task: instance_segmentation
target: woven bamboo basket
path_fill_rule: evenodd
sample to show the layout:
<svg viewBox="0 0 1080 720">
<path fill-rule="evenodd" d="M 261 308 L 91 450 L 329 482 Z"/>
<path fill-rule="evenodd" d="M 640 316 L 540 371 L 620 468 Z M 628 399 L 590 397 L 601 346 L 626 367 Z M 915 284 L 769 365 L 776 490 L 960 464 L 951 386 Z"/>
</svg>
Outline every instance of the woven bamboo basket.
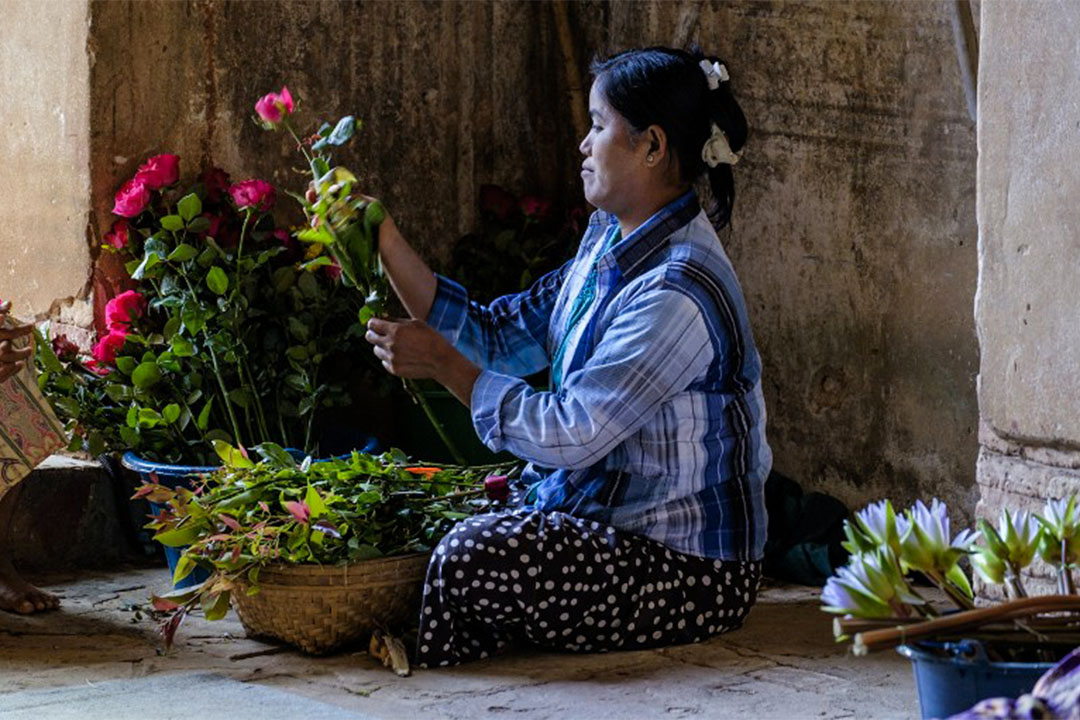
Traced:
<svg viewBox="0 0 1080 720">
<path fill-rule="evenodd" d="M 367 641 L 375 627 L 390 628 L 413 622 L 418 614 L 423 584 L 430 553 L 420 553 L 337 566 L 291 565 L 267 566 L 260 571 L 258 579 L 259 592 L 251 597 L 246 594 L 246 586 L 238 587 L 232 594 L 233 605 L 249 637 L 269 637 L 287 642 L 310 654 L 324 654 L 348 643 L 360 640 Z"/>
</svg>

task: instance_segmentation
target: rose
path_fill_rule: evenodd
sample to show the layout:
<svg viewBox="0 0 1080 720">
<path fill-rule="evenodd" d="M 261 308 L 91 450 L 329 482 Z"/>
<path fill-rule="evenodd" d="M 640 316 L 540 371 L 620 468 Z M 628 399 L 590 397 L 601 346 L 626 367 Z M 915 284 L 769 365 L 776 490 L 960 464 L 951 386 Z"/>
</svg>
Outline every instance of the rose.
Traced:
<svg viewBox="0 0 1080 720">
<path fill-rule="evenodd" d="M 114 202 L 113 214 L 129 218 L 135 218 L 144 211 L 150 200 L 150 194 L 149 190 L 143 181 L 136 177 L 125 183 L 115 195 Z"/>
<path fill-rule="evenodd" d="M 283 86 L 280 93 L 269 93 L 258 100 L 255 105 L 256 112 L 261 119 L 263 127 L 267 129 L 274 129 L 294 111 L 294 103 L 287 87 Z"/>
<path fill-rule="evenodd" d="M 92 349 L 91 354 L 98 365 L 114 365 L 117 355 L 123 347 L 126 339 L 127 333 L 125 329 L 121 327 L 116 327 L 111 329 L 107 335 L 102 336 Z"/>
<path fill-rule="evenodd" d="M 540 222 L 544 221 L 550 216 L 552 208 L 552 201 L 534 195 L 530 195 L 522 198 L 519 204 L 520 209 L 524 215 L 535 221 Z"/>
<path fill-rule="evenodd" d="M 78 346 L 64 335 L 60 334 L 53 338 L 51 345 L 54 353 L 60 360 L 69 361 L 75 358 L 78 354 L 79 350 Z"/>
<path fill-rule="evenodd" d="M 504 502 L 509 498 L 510 490 L 508 483 L 508 476 L 504 475 L 492 475 L 485 478 L 484 483 L 484 488 L 486 496 L 491 500 L 497 502 Z"/>
<path fill-rule="evenodd" d="M 239 209 L 252 208 L 265 212 L 272 207 L 276 199 L 276 193 L 272 185 L 265 181 L 257 179 L 249 179 L 233 185 L 229 187 L 229 192 L 234 202 Z"/>
<path fill-rule="evenodd" d="M 179 177 L 179 156 L 174 154 L 162 154 L 150 158 L 141 166 L 135 176 L 135 180 L 139 180 L 150 190 L 156 190 L 176 183 Z"/>
<path fill-rule="evenodd" d="M 107 326 L 110 330 L 119 327 L 126 328 L 134 321 L 142 317 L 147 309 L 147 300 L 140 292 L 129 290 L 112 298 L 105 307 L 105 315 Z"/>
<path fill-rule="evenodd" d="M 103 238 L 105 244 L 119 250 L 125 248 L 129 240 L 129 228 L 126 220 L 120 219 L 113 224 L 110 231 Z"/>
<path fill-rule="evenodd" d="M 205 187 L 208 200 L 215 202 L 220 201 L 227 191 L 230 184 L 230 178 L 227 172 L 218 167 L 209 167 L 200 174 L 199 180 Z"/>
</svg>

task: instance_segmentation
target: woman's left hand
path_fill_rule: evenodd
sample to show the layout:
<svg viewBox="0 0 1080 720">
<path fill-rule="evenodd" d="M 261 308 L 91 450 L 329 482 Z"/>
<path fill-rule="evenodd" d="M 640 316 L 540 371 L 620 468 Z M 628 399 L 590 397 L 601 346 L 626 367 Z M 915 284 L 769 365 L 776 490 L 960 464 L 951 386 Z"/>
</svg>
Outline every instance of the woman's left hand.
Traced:
<svg viewBox="0 0 1080 720">
<path fill-rule="evenodd" d="M 425 322 L 418 320 L 391 321 L 373 318 L 368 323 L 368 330 L 364 338 L 374 345 L 374 353 L 388 372 L 399 377 L 416 379 L 427 378 L 434 379 L 445 387 L 467 407 L 471 407 L 471 396 L 474 385 L 480 373 L 480 369 L 461 353 L 440 334 Z"/>
<path fill-rule="evenodd" d="M 374 318 L 368 321 L 368 330 L 364 338 L 374 346 L 374 353 L 387 371 L 396 376 L 415 379 L 428 378 L 439 379 L 440 370 L 445 369 L 452 356 L 458 353 L 446 339 L 426 323 L 419 320 L 409 320 L 391 321 Z"/>
</svg>

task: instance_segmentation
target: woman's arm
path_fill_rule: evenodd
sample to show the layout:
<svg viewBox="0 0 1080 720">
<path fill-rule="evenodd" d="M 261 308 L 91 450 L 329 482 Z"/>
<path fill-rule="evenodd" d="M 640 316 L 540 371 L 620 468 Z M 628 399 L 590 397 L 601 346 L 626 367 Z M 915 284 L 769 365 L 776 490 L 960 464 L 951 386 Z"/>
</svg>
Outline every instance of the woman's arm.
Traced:
<svg viewBox="0 0 1080 720">
<path fill-rule="evenodd" d="M 436 295 L 437 283 L 435 275 L 402 235 L 390 215 L 387 213 L 379 229 L 379 251 L 382 262 L 392 287 L 412 318 L 424 320 L 429 314 Z"/>
</svg>

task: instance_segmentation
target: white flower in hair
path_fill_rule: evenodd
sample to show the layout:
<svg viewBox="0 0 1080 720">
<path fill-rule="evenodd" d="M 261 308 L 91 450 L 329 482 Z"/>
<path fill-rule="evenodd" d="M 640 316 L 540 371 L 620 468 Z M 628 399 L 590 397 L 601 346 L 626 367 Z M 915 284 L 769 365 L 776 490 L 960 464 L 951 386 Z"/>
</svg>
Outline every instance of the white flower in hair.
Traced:
<svg viewBox="0 0 1080 720">
<path fill-rule="evenodd" d="M 741 155 L 732 151 L 730 144 L 725 134 L 716 124 L 711 124 L 712 131 L 702 150 L 702 159 L 711 169 L 721 164 L 737 165 Z"/>
<path fill-rule="evenodd" d="M 699 64 L 706 76 L 708 84 L 710 90 L 716 90 L 721 82 L 728 82 L 730 78 L 727 69 L 722 63 L 716 62 L 710 63 L 707 59 L 702 59 Z"/>
</svg>

